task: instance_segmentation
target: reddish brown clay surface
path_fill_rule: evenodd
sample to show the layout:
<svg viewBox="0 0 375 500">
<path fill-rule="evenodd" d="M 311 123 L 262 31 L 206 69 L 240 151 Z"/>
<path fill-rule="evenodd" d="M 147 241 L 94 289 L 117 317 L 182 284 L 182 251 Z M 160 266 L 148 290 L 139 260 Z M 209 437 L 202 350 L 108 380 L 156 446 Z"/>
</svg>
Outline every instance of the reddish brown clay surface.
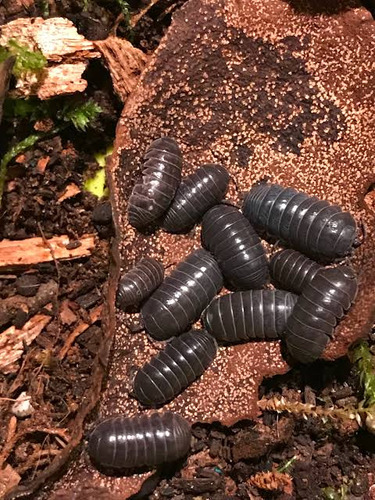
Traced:
<svg viewBox="0 0 375 500">
<path fill-rule="evenodd" d="M 177 263 L 199 244 L 199 229 L 186 236 L 171 236 L 160 231 L 149 237 L 135 232 L 126 222 L 127 201 L 135 181 L 139 179 L 141 158 L 148 144 L 160 135 L 167 134 L 177 139 L 184 153 L 184 174 L 188 173 L 204 162 L 222 162 L 230 171 L 234 181 L 229 197 L 235 200 L 256 181 L 265 177 L 340 204 L 366 226 L 367 236 L 351 261 L 360 276 L 360 289 L 356 303 L 337 330 L 334 340 L 323 356 L 330 359 L 342 356 L 353 341 L 368 332 L 373 318 L 375 287 L 374 237 L 375 213 L 363 202 L 367 191 L 374 179 L 375 153 L 372 144 L 374 133 L 373 109 L 375 104 L 374 75 L 375 26 L 365 9 L 350 9 L 334 15 L 311 16 L 303 12 L 305 1 L 297 13 L 288 3 L 280 0 L 244 2 L 239 0 L 191 0 L 176 14 L 173 24 L 126 105 L 118 128 L 111 182 L 116 204 L 117 224 L 120 234 L 120 256 L 126 269 L 145 254 L 161 258 L 165 265 Z M 244 345 L 222 349 L 212 367 L 194 384 L 164 409 L 177 411 L 191 421 L 232 423 L 240 419 L 255 417 L 258 386 L 263 377 L 285 372 L 288 368 L 282 357 L 278 343 L 251 343 Z M 129 380 L 135 368 L 149 359 L 160 346 L 150 342 L 145 334 L 131 334 L 126 326 L 129 317 L 118 313 L 113 361 L 100 410 L 100 417 L 117 414 L 133 415 L 141 411 L 137 403 L 128 396 Z M 75 488 L 83 483 L 110 487 L 112 498 L 119 494 L 128 495 L 138 487 L 140 478 L 108 478 L 96 472 L 83 459 L 69 471 L 69 486 Z"/>
</svg>

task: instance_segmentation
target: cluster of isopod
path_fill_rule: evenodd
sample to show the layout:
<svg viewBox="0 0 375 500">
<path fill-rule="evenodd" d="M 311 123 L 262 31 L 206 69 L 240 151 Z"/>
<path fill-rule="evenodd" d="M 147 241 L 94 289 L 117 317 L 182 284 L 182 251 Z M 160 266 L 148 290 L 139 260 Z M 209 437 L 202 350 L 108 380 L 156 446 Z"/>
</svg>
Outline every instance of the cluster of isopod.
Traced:
<svg viewBox="0 0 375 500">
<path fill-rule="evenodd" d="M 135 185 L 128 206 L 128 220 L 138 231 L 158 226 L 171 233 L 186 233 L 201 221 L 202 248 L 191 253 L 166 277 L 161 263 L 150 257 L 142 259 L 120 279 L 117 294 L 117 306 L 126 312 L 129 306 L 140 305 L 143 327 L 151 337 L 160 341 L 169 340 L 164 349 L 137 371 L 133 386 L 133 396 L 145 407 L 158 407 L 173 399 L 204 372 L 216 356 L 218 342 L 224 345 L 252 340 L 281 339 L 292 357 L 298 362 L 311 363 L 319 357 L 333 335 L 336 325 L 354 301 L 357 290 L 357 279 L 352 269 L 344 265 L 323 266 L 349 256 L 355 245 L 357 228 L 354 218 L 338 206 L 289 188 L 265 182 L 257 183 L 245 196 L 242 211 L 224 201 L 230 178 L 226 169 L 222 165 L 206 164 L 181 181 L 182 157 L 178 144 L 172 138 L 164 137 L 153 141 L 145 155 L 142 182 Z M 190 445 L 190 427 L 181 416 L 169 412 L 132 418 L 118 417 L 101 422 L 90 436 L 89 452 L 94 461 L 103 466 L 119 468 L 154 466 L 186 455 Z M 275 238 L 289 248 L 275 253 L 269 263 L 260 236 Z M 189 328 L 201 318 L 203 329 L 197 330 Z M 265 288 L 271 277 L 278 289 Z M 224 284 L 231 292 L 217 297 Z"/>
</svg>

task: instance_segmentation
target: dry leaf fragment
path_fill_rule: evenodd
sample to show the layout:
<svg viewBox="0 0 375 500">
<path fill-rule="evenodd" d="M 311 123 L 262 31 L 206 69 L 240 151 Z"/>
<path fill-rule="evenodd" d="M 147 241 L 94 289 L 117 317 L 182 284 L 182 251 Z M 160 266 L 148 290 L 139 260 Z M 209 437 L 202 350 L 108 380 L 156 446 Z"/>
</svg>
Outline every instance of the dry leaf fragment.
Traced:
<svg viewBox="0 0 375 500">
<path fill-rule="evenodd" d="M 260 472 L 252 476 L 248 479 L 248 483 L 255 486 L 260 489 L 271 491 L 281 491 L 287 494 L 291 495 L 293 491 L 292 478 L 289 474 L 274 471 L 270 472 Z"/>
<path fill-rule="evenodd" d="M 30 319 L 23 327 L 22 329 L 18 329 L 14 326 L 9 327 L 9 328 L 0 334 L 0 371 L 7 373 L 9 372 L 9 367 L 22 356 L 24 349 L 24 344 L 29 345 L 42 331 L 51 320 L 51 316 L 41 314 L 37 314 Z"/>
<path fill-rule="evenodd" d="M 67 186 L 66 187 L 62 195 L 59 197 L 58 202 L 59 203 L 80 193 L 81 191 L 78 187 L 78 186 L 73 183 L 72 183 Z"/>
</svg>

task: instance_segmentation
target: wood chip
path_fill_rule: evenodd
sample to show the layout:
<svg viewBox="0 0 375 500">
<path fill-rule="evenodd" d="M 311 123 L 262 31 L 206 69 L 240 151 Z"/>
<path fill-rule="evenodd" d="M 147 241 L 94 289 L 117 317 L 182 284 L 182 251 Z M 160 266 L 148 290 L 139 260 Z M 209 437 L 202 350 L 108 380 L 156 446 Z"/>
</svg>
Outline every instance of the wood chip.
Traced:
<svg viewBox="0 0 375 500">
<path fill-rule="evenodd" d="M 72 183 L 67 186 L 66 187 L 62 195 L 59 197 L 58 202 L 59 203 L 80 193 L 81 191 L 76 184 Z"/>
<path fill-rule="evenodd" d="M 62 323 L 66 325 L 70 325 L 77 321 L 77 317 L 76 315 L 69 306 L 70 302 L 69 300 L 65 300 L 61 303 L 60 314 L 60 318 Z"/>
<path fill-rule="evenodd" d="M 9 373 L 9 367 L 22 356 L 24 349 L 24 345 L 22 344 L 30 345 L 33 340 L 40 334 L 47 324 L 51 321 L 52 317 L 42 314 L 38 314 L 34 316 L 24 325 L 22 329 L 18 329 L 14 326 L 12 326 L 0 334 L 0 370 L 4 373 Z"/>
<path fill-rule="evenodd" d="M 40 50 L 47 60 L 49 65 L 38 73 L 29 73 L 21 78 L 17 78 L 16 87 L 12 95 L 20 97 L 25 97 L 31 95 L 36 95 L 41 99 L 48 99 L 55 96 L 85 91 L 88 83 L 81 77 L 90 59 L 100 57 L 100 53 L 95 48 L 93 43 L 78 33 L 76 28 L 70 20 L 57 17 L 45 20 L 41 18 L 21 18 L 10 22 L 1 28 L 0 45 L 6 45 L 10 39 L 17 39 L 18 43 L 28 46 L 32 50 Z"/>
<path fill-rule="evenodd" d="M 94 309 L 90 313 L 90 322 L 88 323 L 83 322 L 78 325 L 71 333 L 65 343 L 58 356 L 60 360 L 64 359 L 67 353 L 73 344 L 76 338 L 89 328 L 93 324 L 101 317 L 102 309 L 102 304 Z"/>
<path fill-rule="evenodd" d="M 147 56 L 140 50 L 134 47 L 129 41 L 115 37 L 109 37 L 105 40 L 95 42 L 95 46 L 99 49 L 103 56 L 110 71 L 115 91 L 124 103 L 130 93 L 138 83 L 139 77 L 148 60 Z"/>
<path fill-rule="evenodd" d="M 50 249 L 46 244 L 43 238 L 37 237 L 21 240 L 4 240 L 0 242 L 0 268 L 11 268 L 19 266 L 25 266 L 34 265 L 43 262 L 48 262 L 54 260 Z M 71 241 L 67 235 L 61 236 L 56 236 L 48 240 L 49 245 L 53 250 L 54 255 L 56 259 L 74 259 L 90 255 L 92 250 L 95 246 L 95 236 L 91 234 L 87 234 L 80 238 L 80 246 L 69 250 L 67 247 Z"/>
<path fill-rule="evenodd" d="M 43 174 L 47 166 L 50 159 L 49 155 L 45 157 L 43 157 L 38 160 L 37 165 L 36 167 L 39 173 Z"/>
<path fill-rule="evenodd" d="M 21 477 L 8 463 L 5 468 L 1 471 L 0 480 L 0 498 L 5 498 L 6 494 L 13 488 L 19 484 Z"/>
</svg>

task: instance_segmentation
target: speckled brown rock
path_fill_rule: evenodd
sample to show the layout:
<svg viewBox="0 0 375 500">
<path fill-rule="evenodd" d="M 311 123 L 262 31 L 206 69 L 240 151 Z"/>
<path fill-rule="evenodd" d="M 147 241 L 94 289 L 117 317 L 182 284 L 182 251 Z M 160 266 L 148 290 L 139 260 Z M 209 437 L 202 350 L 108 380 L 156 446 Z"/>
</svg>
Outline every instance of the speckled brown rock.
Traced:
<svg viewBox="0 0 375 500">
<path fill-rule="evenodd" d="M 352 341 L 368 332 L 373 316 L 375 288 L 374 237 L 375 215 L 364 202 L 366 191 L 374 180 L 375 151 L 372 144 L 374 133 L 373 109 L 375 104 L 374 73 L 375 26 L 369 13 L 363 9 L 346 10 L 336 15 L 314 16 L 298 13 L 286 2 L 279 0 L 245 2 L 240 0 L 190 0 L 175 17 L 173 24 L 126 105 L 118 129 L 111 173 L 112 194 L 115 200 L 115 218 L 120 234 L 119 254 L 127 268 L 145 254 L 162 259 L 166 265 L 176 263 L 199 244 L 199 229 L 188 236 L 169 235 L 159 231 L 153 237 L 136 233 L 126 222 L 126 204 L 133 185 L 140 175 L 140 161 L 147 145 L 159 135 L 168 134 L 177 139 L 184 153 L 186 174 L 205 162 L 223 162 L 237 181 L 230 193 L 232 200 L 264 176 L 335 202 L 350 210 L 367 227 L 367 237 L 351 262 L 360 275 L 360 290 L 356 304 L 338 329 L 334 340 L 324 356 L 331 359 L 343 355 Z M 274 343 L 251 343 L 221 350 L 215 362 L 204 376 L 164 409 L 178 411 L 192 422 L 218 420 L 228 425 L 239 419 L 255 417 L 258 386 L 263 377 L 287 371 L 288 367 L 281 357 L 279 345 Z M 129 379 L 135 367 L 141 365 L 154 354 L 159 346 L 150 342 L 144 334 L 131 334 L 126 327 L 127 317 L 119 312 L 113 361 L 100 412 L 101 417 L 117 414 L 133 415 L 139 411 L 137 402 L 128 396 Z M 134 475 L 134 484 L 127 478 L 108 478 L 96 472 L 82 460 L 62 484 L 74 488 L 89 476 L 91 485 L 110 486 L 113 496 L 120 491 L 127 497 L 141 477 Z M 294 7 L 306 5 L 295 0 Z"/>
</svg>

